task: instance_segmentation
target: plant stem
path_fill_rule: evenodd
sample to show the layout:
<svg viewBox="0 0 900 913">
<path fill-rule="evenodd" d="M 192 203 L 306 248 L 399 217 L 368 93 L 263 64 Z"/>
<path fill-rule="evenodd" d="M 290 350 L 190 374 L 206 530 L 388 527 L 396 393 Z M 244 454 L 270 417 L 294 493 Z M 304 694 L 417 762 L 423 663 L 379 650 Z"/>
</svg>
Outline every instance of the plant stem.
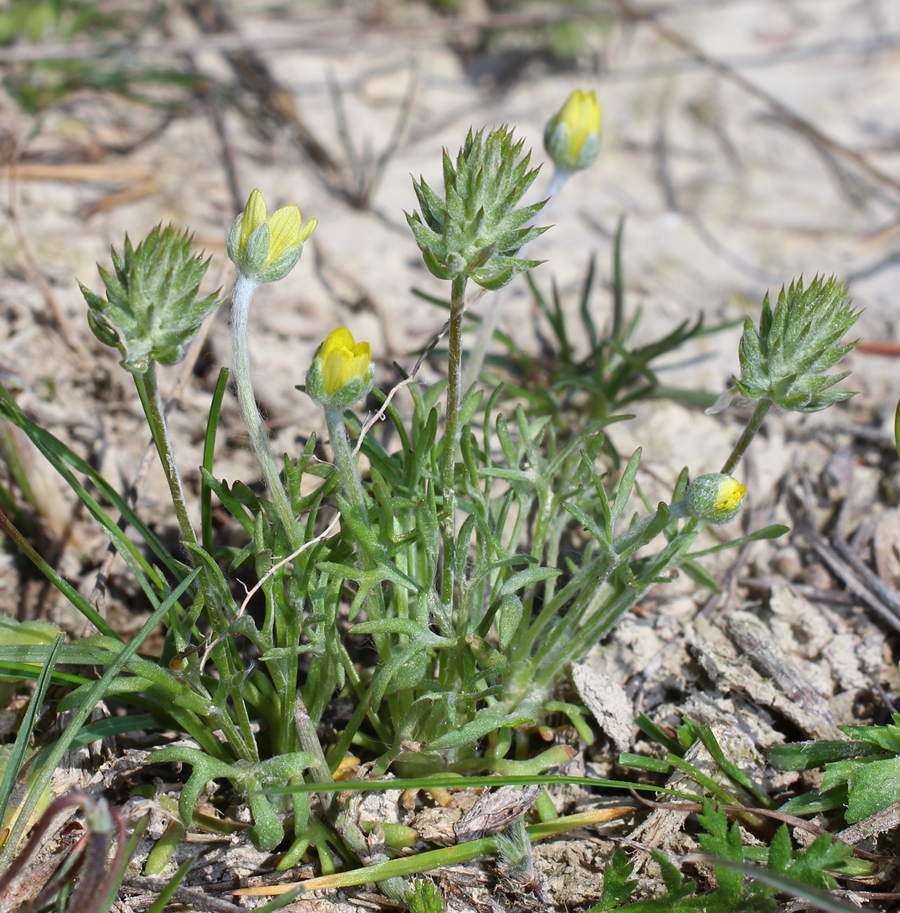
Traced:
<svg viewBox="0 0 900 913">
<path fill-rule="evenodd" d="M 293 515 L 290 499 L 281 481 L 278 468 L 263 427 L 262 419 L 257 406 L 252 384 L 248 332 L 249 307 L 258 283 L 239 274 L 232 295 L 232 325 L 234 373 L 238 398 L 253 447 L 277 514 L 292 549 L 300 548 L 303 542 Z"/>
<path fill-rule="evenodd" d="M 454 481 L 457 448 L 460 436 L 459 418 L 462 378 L 462 322 L 465 309 L 465 293 L 467 280 L 465 276 L 459 276 L 452 281 L 448 358 L 448 380 L 445 423 L 440 472 L 443 503 L 441 509 L 440 522 L 444 546 L 443 551 L 443 567 L 441 575 L 441 600 L 445 619 L 453 619 L 454 575 L 454 562 L 451 557 L 455 549 L 455 504 Z M 442 670 L 453 666 L 453 662 L 441 663 Z"/>
<path fill-rule="evenodd" d="M 151 361 L 149 369 L 143 375 L 134 375 L 135 383 L 169 489 L 182 539 L 186 546 L 200 547 L 187 507 L 187 504 L 171 441 L 156 372 L 156 363 Z M 203 594 L 210 620 L 216 619 L 219 631 L 225 631 L 226 623 L 208 571 L 201 563 L 198 585 Z M 189 547 L 185 549 L 190 567 L 198 567 L 198 561 Z M 175 616 L 170 621 L 176 626 Z M 182 631 L 183 636 L 188 632 Z"/>
<path fill-rule="evenodd" d="M 742 458 L 747 448 L 759 430 L 769 410 L 773 404 L 771 400 L 761 399 L 758 403 L 751 418 L 721 470 L 722 474 L 731 474 Z"/>
<path fill-rule="evenodd" d="M 621 253 L 625 222 L 624 212 L 619 218 L 613 244 L 613 304 L 612 339 L 617 343 L 623 344 L 625 341 L 623 337 L 624 317 L 624 284 Z"/>
<path fill-rule="evenodd" d="M 459 409 L 461 398 L 462 371 L 462 323 L 465 306 L 465 294 L 467 279 L 463 274 L 452 281 L 448 359 L 448 382 L 444 440 L 441 469 L 441 477 L 444 490 L 445 499 L 450 499 L 453 488 L 456 450 L 460 437 L 459 418 Z"/>
<path fill-rule="evenodd" d="M 343 410 L 337 409 L 324 409 L 325 417 L 334 463 L 338 472 L 343 495 L 363 518 L 367 512 L 367 502 L 360 478 L 357 462 L 352 452 L 344 423 Z"/>
<path fill-rule="evenodd" d="M 175 510 L 177 520 L 183 541 L 191 545 L 198 545 L 196 534 L 188 510 L 182 483 L 175 459 L 157 379 L 156 363 L 151 360 L 149 369 L 143 374 L 134 376 L 136 384 L 166 479 Z"/>
<path fill-rule="evenodd" d="M 339 409 L 324 409 L 325 417 L 334 463 L 338 472 L 341 485 L 342 493 L 356 514 L 364 520 L 368 515 L 368 502 L 360 479 L 357 461 L 351 449 L 344 422 L 343 411 Z M 375 620 L 385 617 L 384 601 L 380 588 L 374 587 L 363 604 L 370 619 Z M 392 655 L 390 636 L 383 634 L 372 635 L 382 662 L 386 662 Z M 359 563 L 363 570 L 368 571 L 378 567 L 378 561 L 359 544 Z M 395 698 L 389 697 L 389 703 Z"/>
</svg>

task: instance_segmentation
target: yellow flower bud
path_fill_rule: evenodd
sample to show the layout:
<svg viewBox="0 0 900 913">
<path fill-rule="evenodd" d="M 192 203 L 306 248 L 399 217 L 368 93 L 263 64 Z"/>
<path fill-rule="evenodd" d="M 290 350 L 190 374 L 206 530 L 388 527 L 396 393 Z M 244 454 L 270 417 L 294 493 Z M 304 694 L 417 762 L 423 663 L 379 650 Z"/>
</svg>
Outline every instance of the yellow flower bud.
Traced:
<svg viewBox="0 0 900 913">
<path fill-rule="evenodd" d="M 593 91 L 585 93 L 578 89 L 572 92 L 559 112 L 552 117 L 545 128 L 544 140 L 545 148 L 556 166 L 564 171 L 573 171 L 583 169 L 593 163 L 599 153 L 602 130 L 602 110 Z"/>
<path fill-rule="evenodd" d="M 310 237 L 317 224 L 317 219 L 310 219 L 304 227 L 300 211 L 295 205 L 283 207 L 267 218 L 266 203 L 260 192 L 254 189 L 251 193 L 244 211 L 236 218 L 228 242 L 228 254 L 244 277 L 261 283 L 277 280 L 287 275 L 299 259 L 302 252 L 303 243 Z"/>
<path fill-rule="evenodd" d="M 331 332 L 319 348 L 307 375 L 307 393 L 325 408 L 344 409 L 369 392 L 374 382 L 374 367 L 371 363 L 371 350 L 368 342 L 356 343 L 351 332 L 344 326 Z"/>
<path fill-rule="evenodd" d="M 341 327 L 331 333 L 322 344 L 319 354 L 323 364 L 323 377 L 326 393 L 330 396 L 335 394 L 345 385 L 367 374 L 371 360 L 370 345 L 366 342 L 355 343 L 353 336 L 347 328 Z"/>
<path fill-rule="evenodd" d="M 733 519 L 741 508 L 746 491 L 746 487 L 731 476 L 719 473 L 713 473 L 699 477 L 690 484 L 687 491 L 686 504 L 688 514 L 698 519 L 717 524 L 725 523 Z"/>
</svg>

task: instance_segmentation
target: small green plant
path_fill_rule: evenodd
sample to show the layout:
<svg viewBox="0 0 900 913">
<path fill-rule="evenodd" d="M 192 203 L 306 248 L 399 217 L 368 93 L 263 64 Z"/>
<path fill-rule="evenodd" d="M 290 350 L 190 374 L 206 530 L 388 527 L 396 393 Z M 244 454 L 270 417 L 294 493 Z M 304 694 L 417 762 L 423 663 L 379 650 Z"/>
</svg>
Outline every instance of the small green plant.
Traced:
<svg viewBox="0 0 900 913">
<path fill-rule="evenodd" d="M 776 894 L 783 891 L 805 899 L 823 909 L 836 909 L 841 906 L 822 905 L 822 891 L 835 889 L 837 877 L 871 877 L 877 870 L 873 863 L 852 856 L 853 848 L 817 828 L 818 836 L 812 841 L 808 836 L 796 850 L 787 824 L 776 825 L 786 818 L 796 829 L 799 815 L 819 812 L 829 806 L 815 791 L 780 804 L 760 784 L 725 754 L 711 727 L 685 719 L 672 738 L 643 714 L 635 721 L 638 728 L 664 751 L 662 758 L 626 753 L 619 756 L 621 766 L 655 776 L 678 777 L 681 797 L 693 800 L 672 805 L 672 810 L 703 812 L 696 819 L 703 832 L 696 837 L 703 856 L 689 856 L 686 861 L 713 863 L 715 890 L 698 895 L 698 882 L 685 880 L 675 863 L 659 850 L 651 853 L 659 867 L 666 892 L 648 899 L 625 904 L 638 885 L 628 879 L 633 868 L 620 850 L 605 870 L 603 899 L 588 913 L 602 913 L 615 909 L 638 913 L 654 910 L 706 910 L 726 912 L 736 910 L 774 911 Z M 835 744 L 843 745 L 842 756 L 846 758 L 851 752 L 846 743 L 812 743 L 795 746 L 778 746 L 771 751 L 769 761 L 779 769 L 805 769 L 791 763 L 801 757 L 810 760 L 836 754 Z M 709 763 L 700 765 L 687 759 L 700 749 Z M 698 790 L 695 798 L 686 794 L 685 781 Z"/>
<path fill-rule="evenodd" d="M 769 761 L 775 769 L 801 771 L 825 768 L 824 778 L 819 788 L 800 794 L 782 806 L 782 810 L 796 815 L 841 812 L 847 824 L 855 824 L 900 802 L 900 715 L 893 715 L 893 723 L 883 726 L 862 726 L 840 727 L 849 739 L 838 741 L 812 741 L 774 746 L 769 752 Z"/>
<path fill-rule="evenodd" d="M 696 819 L 702 830 L 697 839 L 704 854 L 689 861 L 714 863 L 714 890 L 698 895 L 696 882 L 685 880 L 679 867 L 663 852 L 656 850 L 651 854 L 660 869 L 665 891 L 651 898 L 630 903 L 625 903 L 638 886 L 638 881 L 630 879 L 633 868 L 623 850 L 618 850 L 604 871 L 604 887 L 601 901 L 590 909 L 587 913 L 609 913 L 614 910 L 630 913 L 661 913 L 668 910 L 677 913 L 730 913 L 747 910 L 756 913 L 773 913 L 777 910 L 776 895 L 783 890 L 816 903 L 818 891 L 834 889 L 838 884 L 829 872 L 840 866 L 850 854 L 851 848 L 825 835 L 818 837 L 810 845 L 794 850 L 787 826 L 782 824 L 775 833 L 768 847 L 757 847 L 765 852 L 752 854 L 766 864 L 764 872 L 745 865 L 749 853 L 737 823 L 730 824 L 724 810 L 706 799 Z M 855 908 L 835 903 L 835 908 L 850 910 Z M 765 881 L 756 876 L 769 875 Z"/>
<path fill-rule="evenodd" d="M 648 592 L 681 568 L 709 582 L 697 561 L 708 554 L 785 531 L 776 525 L 705 548 L 698 540 L 705 526 L 734 520 L 747 490 L 732 474 L 770 407 L 808 411 L 842 399 L 827 372 L 853 345 L 837 343 L 856 318 L 843 287 L 833 280 L 794 285 L 744 329 L 736 389 L 756 410 L 721 472 L 681 472 L 670 497 L 652 505 L 639 486 L 640 449 L 618 468 L 604 458 L 605 429 L 623 417 L 608 414 L 561 435 L 549 413 L 534 415 L 502 398 L 501 390 L 463 387 L 463 324 L 468 283 L 495 291 L 539 264 L 523 248 L 546 229 L 533 224 L 544 203 L 521 204 L 537 176 L 522 142 L 506 127 L 469 133 L 456 159 L 443 155 L 443 194 L 414 181 L 418 209 L 406 217 L 429 271 L 450 284 L 447 382 L 423 391 L 404 375 L 389 395 L 377 393 L 397 444 L 358 421 L 351 408 L 373 389 L 375 370 L 369 346 L 342 326 L 327 334 L 307 371 L 304 391 L 321 407 L 332 463 L 314 460 L 315 434 L 302 453 L 275 458 L 256 404 L 248 344 L 251 303 L 260 288 L 293 270 L 317 224 L 289 205 L 269 215 L 262 195 L 254 189 L 227 240 L 239 276 L 232 294 L 233 380 L 266 492 L 216 478 L 212 454 L 228 373 L 224 368 L 210 403 L 198 524 L 192 515 L 159 393 L 157 366 L 177 363 L 200 324 L 218 305 L 218 295 L 200 293 L 208 262 L 192 253 L 189 235 L 170 226 L 112 253 L 113 272 L 101 269 L 105 297 L 82 286 L 92 331 L 118 352 L 136 387 L 170 491 L 181 542 L 170 549 L 95 469 L 27 417 L 8 394 L 0 398 L 0 414 L 29 437 L 109 536 L 153 609 L 149 622 L 129 644 L 0 514 L 4 530 L 98 632 L 75 641 L 0 646 L 3 674 L 67 686 L 60 710 L 77 709 L 77 725 L 47 753 L 26 758 L 26 734 L 10 775 L 35 770 L 31 813 L 62 752 L 76 737 L 100 697 L 140 709 L 119 726 L 159 726 L 190 737 L 194 744 L 160 748 L 151 760 L 191 768 L 179 800 L 179 827 L 204 826 L 194 806 L 209 781 L 227 782 L 251 810 L 249 836 L 262 851 L 284 850 L 280 865 L 287 869 L 314 847 L 324 873 L 335 872 L 338 858 L 359 860 L 393 899 L 409 897 L 401 876 L 420 870 L 396 859 L 352 817 L 336 774 L 351 750 L 371 761 L 371 774 L 492 773 L 533 777 L 572 757 L 563 745 L 530 757 L 527 733 L 546 713 L 562 711 L 587 735 L 579 710 L 552 699 L 562 677 Z M 589 164 L 599 149 L 600 112 L 593 93 L 577 93 L 548 125 L 548 148 L 561 176 Z M 509 865 L 525 871 L 533 832 L 519 828 L 505 838 L 474 842 L 479 853 L 500 848 Z M 238 547 L 215 542 L 209 513 L 215 496 L 246 537 Z M 349 699 L 354 710 L 328 744 L 323 735 L 327 707 L 335 695 Z M 154 625 L 163 622 L 166 636 L 159 656 L 136 652 Z M 8 864 L 26 825 L 21 818 L 0 856 L 0 871 Z M 390 400 L 403 390 L 409 397 L 406 419 Z M 419 887 L 416 904 L 433 907 L 427 888 Z M 359 452 L 368 457 L 368 475 L 360 472 Z M 619 337 L 615 354 L 629 363 Z"/>
</svg>

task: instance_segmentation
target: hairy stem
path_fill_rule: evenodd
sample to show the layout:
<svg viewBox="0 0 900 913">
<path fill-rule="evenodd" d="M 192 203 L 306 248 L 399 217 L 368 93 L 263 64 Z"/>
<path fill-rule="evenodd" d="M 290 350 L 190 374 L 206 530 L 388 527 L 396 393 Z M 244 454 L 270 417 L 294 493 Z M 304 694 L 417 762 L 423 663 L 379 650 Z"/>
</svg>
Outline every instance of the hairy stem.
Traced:
<svg viewBox="0 0 900 913">
<path fill-rule="evenodd" d="M 360 478 L 357 462 L 352 452 L 344 423 L 343 410 L 337 409 L 325 409 L 325 418 L 335 465 L 339 475 L 343 495 L 360 515 L 365 516 L 367 511 L 367 502 Z"/>
<path fill-rule="evenodd" d="M 253 390 L 248 335 L 248 324 L 249 308 L 257 283 L 239 274 L 232 296 L 232 325 L 234 373 L 238 398 L 253 447 L 277 514 L 292 549 L 301 548 L 303 541 L 294 518 L 289 496 L 282 483 L 277 465 L 265 433 Z"/>
<path fill-rule="evenodd" d="M 449 339 L 448 368 L 448 382 L 444 440 L 444 447 L 442 456 L 441 475 L 445 496 L 452 492 L 456 451 L 460 436 L 459 419 L 459 409 L 462 393 L 462 324 L 465 306 L 466 276 L 459 276 L 452 281 Z"/>
<path fill-rule="evenodd" d="M 455 529 L 455 504 L 454 481 L 457 448 L 460 436 L 459 410 L 461 401 L 462 367 L 462 323 L 465 307 L 466 276 L 459 276 L 452 281 L 448 361 L 448 381 L 445 424 L 441 462 L 441 481 L 443 502 L 440 517 L 444 547 L 443 568 L 441 583 L 441 602 L 443 606 L 445 619 L 453 618 L 454 572 L 454 563 L 451 557 L 454 549 Z"/>
</svg>

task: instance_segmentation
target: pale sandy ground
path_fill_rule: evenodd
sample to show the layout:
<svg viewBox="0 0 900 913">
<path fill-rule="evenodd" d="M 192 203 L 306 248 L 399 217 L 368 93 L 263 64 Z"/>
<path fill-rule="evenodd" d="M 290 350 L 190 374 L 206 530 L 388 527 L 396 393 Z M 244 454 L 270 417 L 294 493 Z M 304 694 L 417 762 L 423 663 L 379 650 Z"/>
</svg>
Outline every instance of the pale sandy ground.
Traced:
<svg viewBox="0 0 900 913">
<path fill-rule="evenodd" d="M 338 200 L 288 140 L 265 140 L 232 112 L 225 115 L 241 196 L 257 185 L 273 206 L 294 201 L 321 223 L 298 268 L 286 281 L 260 291 L 252 319 L 257 385 L 285 450 L 316 427 L 316 414 L 297 391 L 312 352 L 325 333 L 343 322 L 372 343 L 387 378 L 391 359 L 411 365 L 410 351 L 424 343 L 440 326 L 439 312 L 410 296 L 412 285 L 439 295 L 446 289 L 423 269 L 401 211 L 415 207 L 410 174 L 440 186 L 440 147 L 456 152 L 469 127 L 512 123 L 541 162 L 543 123 L 573 88 L 595 89 L 604 106 L 604 149 L 596 166 L 572 179 L 552 208 L 553 229 L 534 245 L 530 255 L 549 260 L 536 274 L 546 287 L 552 275 L 572 303 L 588 257 L 597 254 L 601 283 L 607 283 L 610 239 L 620 213 L 628 215 L 624 259 L 629 305 L 644 309 L 644 333 L 655 335 L 704 310 L 712 321 L 756 313 L 763 293 L 801 274 L 834 273 L 850 282 L 865 340 L 896 340 L 900 267 L 900 5 L 884 0 L 817 0 L 789 3 L 746 0 L 739 2 L 677 2 L 666 5 L 656 24 L 599 18 L 587 24 L 576 72 L 552 73 L 532 63 L 505 89 L 487 75 L 470 76 L 447 43 L 451 26 L 416 7 L 352 5 L 337 11 L 302 2 L 275 17 L 262 4 L 238 3 L 234 9 L 282 85 L 292 92 L 305 123 L 340 161 L 336 119 L 327 84 L 329 72 L 342 85 L 354 139 L 380 150 L 386 144 L 413 67 L 419 75 L 409 126 L 375 196 L 373 212 L 357 212 Z M 20 225 L 60 306 L 83 337 L 83 307 L 74 278 L 97 285 L 94 263 L 127 231 L 137 238 L 161 218 L 190 226 L 213 257 L 211 272 L 227 287 L 232 273 L 223 252 L 223 236 L 234 214 L 221 161 L 220 147 L 207 117 L 187 117 L 115 164 L 145 165 L 156 181 L 154 194 L 82 219 L 78 212 L 110 190 L 109 185 L 20 180 L 16 188 Z M 50 375 L 59 382 L 70 369 L 53 333 L 33 334 L 32 318 L 47 310 L 8 224 L 0 228 L 0 246 L 11 273 L 0 291 L 7 304 L 3 358 L 35 388 Z M 27 151 L 135 137 L 150 115 L 122 102 L 76 100 L 48 118 L 34 138 L 27 138 L 35 124 L 5 104 L 5 122 Z M 731 440 L 718 421 L 691 413 L 686 434 L 679 409 L 656 405 L 634 426 L 636 440 L 649 428 L 663 437 L 647 459 L 701 471 L 717 467 Z M 664 375 L 667 382 L 720 390 L 736 366 L 736 332 L 699 342 Z M 856 354 L 850 362 L 856 385 L 871 405 L 897 396 L 893 360 Z M 531 307 L 521 284 L 510 290 L 502 327 L 532 347 Z M 215 361 L 228 363 L 225 307 L 211 335 Z M 102 406 L 76 397 L 88 423 L 110 419 Z M 219 54 L 208 50 L 195 55 L 199 67 L 225 74 Z M 175 16 L 174 36 L 186 40 L 196 33 L 191 22 Z M 602 288 L 594 298 L 601 324 L 608 299 Z M 536 199 L 550 177 L 548 166 L 532 190 Z M 471 45 L 473 32 L 460 29 L 457 42 Z M 104 371 L 115 368 L 111 353 L 102 352 Z"/>
</svg>

